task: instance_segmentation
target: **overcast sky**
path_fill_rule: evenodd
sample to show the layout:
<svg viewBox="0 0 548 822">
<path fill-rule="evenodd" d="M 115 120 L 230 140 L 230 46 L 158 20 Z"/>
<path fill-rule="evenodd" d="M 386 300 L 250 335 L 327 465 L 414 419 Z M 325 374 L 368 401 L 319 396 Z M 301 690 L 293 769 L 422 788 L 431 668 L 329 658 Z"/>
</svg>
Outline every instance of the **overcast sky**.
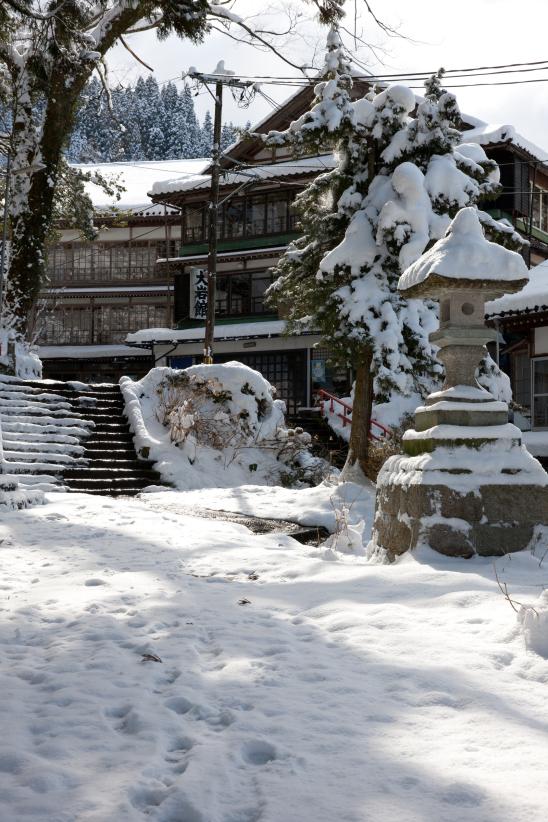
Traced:
<svg viewBox="0 0 548 822">
<path fill-rule="evenodd" d="M 440 65 L 448 69 L 536 61 L 548 58 L 546 31 L 548 20 L 548 1 L 544 0 L 463 0 L 452 4 L 423 0 L 371 0 L 372 7 L 380 17 L 408 38 L 386 37 L 366 14 L 360 14 L 359 29 L 365 41 L 377 45 L 376 53 L 362 47 L 355 54 L 372 72 L 387 73 L 436 70 Z M 233 42 L 225 36 L 212 32 L 200 46 L 174 38 L 159 43 L 152 31 L 128 37 L 132 48 L 152 67 L 159 82 L 179 77 L 191 64 L 204 71 L 212 71 L 219 59 L 224 58 L 228 68 L 240 73 L 282 76 L 294 76 L 298 73 L 276 57 Z M 518 131 L 548 152 L 548 81 L 521 85 L 467 88 L 453 88 L 462 110 L 490 123 L 513 124 Z M 300 36 L 282 46 L 284 53 L 297 64 L 311 62 L 318 44 L 325 38 L 325 32 L 310 21 L 311 7 L 295 2 L 295 6 L 305 12 L 299 26 Z M 110 53 L 111 82 L 129 83 L 139 75 L 149 73 L 120 45 Z M 226 105 L 226 118 L 243 125 L 249 118 L 254 124 L 266 115 L 272 106 L 258 96 L 247 110 L 240 109 L 229 100 Z M 548 77 L 548 69 L 544 71 L 453 81 L 457 83 Z M 233 9 L 242 16 L 268 6 L 268 0 L 258 4 L 256 0 L 235 0 Z M 269 85 L 264 87 L 269 96 L 280 102 L 291 94 L 291 89 Z M 203 92 L 194 101 L 201 117 L 211 105 L 211 98 Z M 283 28 L 287 22 L 281 12 L 274 12 L 268 22 Z M 349 16 L 345 24 L 353 31 L 354 0 L 347 0 Z M 352 38 L 348 36 L 347 43 L 353 48 Z M 358 7 L 363 7 L 363 0 L 357 0 Z"/>
</svg>

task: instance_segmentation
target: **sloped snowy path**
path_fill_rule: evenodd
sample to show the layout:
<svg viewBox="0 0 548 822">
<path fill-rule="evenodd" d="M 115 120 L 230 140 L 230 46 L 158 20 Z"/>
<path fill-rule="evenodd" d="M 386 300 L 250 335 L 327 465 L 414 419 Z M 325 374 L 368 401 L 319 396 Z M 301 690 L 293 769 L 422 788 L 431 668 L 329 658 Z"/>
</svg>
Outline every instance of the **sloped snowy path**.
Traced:
<svg viewBox="0 0 548 822">
<path fill-rule="evenodd" d="M 548 816 L 548 660 L 526 652 L 514 613 L 498 591 L 488 560 L 451 562 L 428 552 L 391 566 L 375 566 L 351 557 L 328 563 L 314 549 L 279 536 L 253 536 L 242 526 L 155 512 L 137 500 L 51 495 L 46 506 L 4 516 L 0 524 L 0 729 L 0 819 L 4 822 L 145 822 L 465 822 L 531 822 Z M 548 573 L 530 554 L 498 564 L 516 599 L 533 601 Z M 143 661 L 142 654 L 157 654 L 163 662 Z"/>
</svg>

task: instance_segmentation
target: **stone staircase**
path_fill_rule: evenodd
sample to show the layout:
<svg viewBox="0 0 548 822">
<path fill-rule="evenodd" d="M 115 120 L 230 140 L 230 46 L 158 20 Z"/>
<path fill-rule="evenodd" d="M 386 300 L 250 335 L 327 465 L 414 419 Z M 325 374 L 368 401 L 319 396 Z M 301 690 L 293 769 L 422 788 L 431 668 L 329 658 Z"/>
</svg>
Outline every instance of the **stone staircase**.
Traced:
<svg viewBox="0 0 548 822">
<path fill-rule="evenodd" d="M 302 408 L 295 414 L 287 417 L 287 425 L 294 427 L 300 427 L 312 436 L 312 451 L 315 455 L 325 459 L 336 468 L 342 468 L 345 463 L 348 451 L 348 444 L 334 432 L 322 415 L 320 408 Z"/>
<path fill-rule="evenodd" d="M 16 476 L 22 486 L 49 491 L 60 490 L 114 496 L 138 494 L 146 486 L 162 484 L 160 476 L 151 463 L 137 458 L 128 422 L 124 415 L 124 405 L 119 386 L 114 384 L 89 385 L 48 381 L 22 381 L 7 377 L 0 377 L 0 405 L 6 473 Z"/>
</svg>

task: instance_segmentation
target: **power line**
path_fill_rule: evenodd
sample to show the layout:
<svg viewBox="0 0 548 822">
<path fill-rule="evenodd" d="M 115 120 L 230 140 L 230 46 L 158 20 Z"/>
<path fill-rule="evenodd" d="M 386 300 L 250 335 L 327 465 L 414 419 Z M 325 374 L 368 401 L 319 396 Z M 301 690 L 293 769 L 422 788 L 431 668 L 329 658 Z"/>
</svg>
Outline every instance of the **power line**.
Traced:
<svg viewBox="0 0 548 822">
<path fill-rule="evenodd" d="M 500 71 L 501 74 L 509 74 L 515 71 L 539 71 L 548 67 L 548 60 L 536 60 L 522 63 L 503 63 L 499 65 L 485 66 L 471 66 L 462 68 L 444 69 L 444 75 L 457 74 L 475 72 L 486 73 L 492 70 L 507 69 L 509 71 Z M 357 79 L 389 79 L 401 77 L 408 77 L 412 78 L 423 77 L 427 78 L 437 73 L 438 69 L 430 71 L 402 71 L 393 73 L 381 72 L 372 72 L 362 75 L 351 75 Z M 295 77 L 266 74 L 239 74 L 240 79 L 253 80 L 275 80 L 307 84 L 321 82 L 321 77 Z M 215 77 L 215 72 L 210 76 Z"/>
<path fill-rule="evenodd" d="M 548 60 L 542 60 L 517 63 L 494 65 L 447 69 L 443 70 L 445 75 L 466 72 L 482 72 L 494 69 L 513 69 L 523 67 L 535 66 L 539 67 L 548 65 Z M 352 75 L 360 79 L 379 78 L 415 77 L 420 76 L 428 77 L 437 73 L 437 69 L 430 71 L 415 71 L 391 73 L 376 73 L 372 72 L 368 75 Z M 239 74 L 240 79 L 247 79 L 266 80 L 273 79 L 287 81 L 303 82 L 303 80 L 312 83 L 316 83 L 322 79 L 318 77 L 310 78 L 305 78 L 286 76 L 260 75 L 249 75 Z M 536 70 L 534 69 L 523 69 L 526 70 Z M 211 76 L 215 76 L 214 72 Z"/>
</svg>

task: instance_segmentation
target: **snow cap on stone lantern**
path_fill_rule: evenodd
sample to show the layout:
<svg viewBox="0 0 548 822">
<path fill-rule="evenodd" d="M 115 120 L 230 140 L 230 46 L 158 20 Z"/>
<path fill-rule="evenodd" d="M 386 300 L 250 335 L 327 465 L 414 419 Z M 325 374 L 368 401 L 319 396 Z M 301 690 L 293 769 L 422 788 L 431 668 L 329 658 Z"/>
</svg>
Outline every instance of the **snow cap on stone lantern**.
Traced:
<svg viewBox="0 0 548 822">
<path fill-rule="evenodd" d="M 460 210 L 450 224 L 444 238 L 438 241 L 415 262 L 404 271 L 398 282 L 398 288 L 408 298 L 427 296 L 438 299 L 450 290 L 481 290 L 485 295 L 508 293 L 520 290 L 528 281 L 528 270 L 521 255 L 486 239 L 475 207 L 468 207 Z"/>
<path fill-rule="evenodd" d="M 475 207 L 468 207 L 460 210 L 451 223 L 444 238 L 438 241 L 401 275 L 397 288 L 408 298 L 432 298 L 440 301 L 440 328 L 429 336 L 430 341 L 440 348 L 438 357 L 446 367 L 446 382 L 444 388 L 460 384 L 477 385 L 474 374 L 478 363 L 483 357 L 485 344 L 496 338 L 496 331 L 485 326 L 485 302 L 501 295 L 518 291 L 528 282 L 528 270 L 521 255 L 486 239 Z"/>
</svg>

